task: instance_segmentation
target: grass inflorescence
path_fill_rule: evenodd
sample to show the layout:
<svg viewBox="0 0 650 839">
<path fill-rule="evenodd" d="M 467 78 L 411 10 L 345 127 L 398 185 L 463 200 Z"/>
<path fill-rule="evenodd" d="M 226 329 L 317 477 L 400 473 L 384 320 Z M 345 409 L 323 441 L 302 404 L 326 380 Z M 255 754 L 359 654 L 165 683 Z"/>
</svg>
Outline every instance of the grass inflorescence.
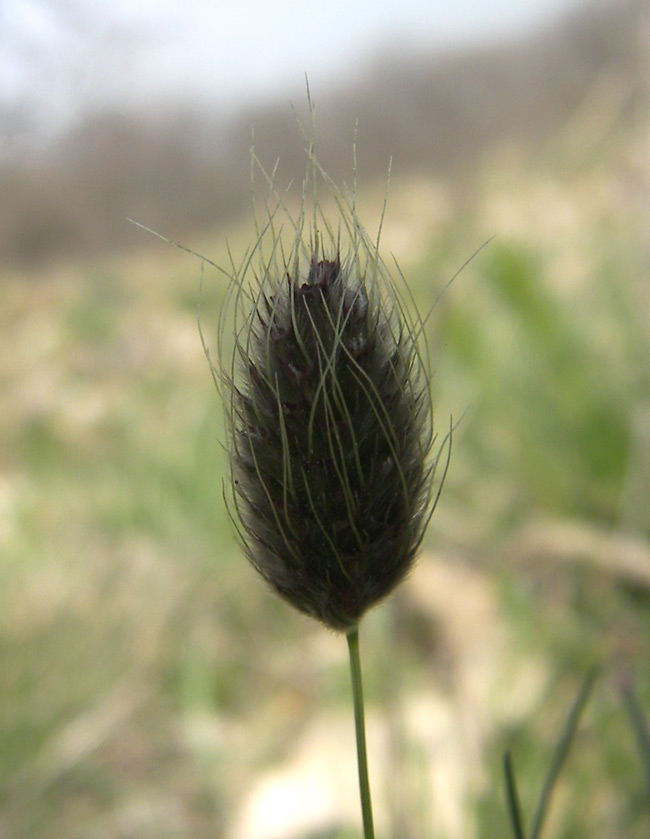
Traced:
<svg viewBox="0 0 650 839">
<path fill-rule="evenodd" d="M 411 310 L 379 254 L 380 233 L 372 240 L 357 217 L 354 194 L 340 191 L 320 167 L 311 148 L 300 208 L 294 218 L 269 175 L 269 199 L 254 243 L 239 266 L 233 262 L 230 290 L 222 319 L 219 361 L 214 371 L 226 406 L 230 461 L 229 506 L 247 556 L 272 589 L 298 609 L 336 630 L 348 631 L 370 607 L 387 595 L 410 569 L 437 498 L 434 487 L 441 450 L 432 458 L 435 442 L 428 356 L 421 320 Z M 326 187 L 333 205 L 334 225 L 320 202 L 318 187 Z M 448 458 L 450 437 L 442 444 Z"/>
</svg>

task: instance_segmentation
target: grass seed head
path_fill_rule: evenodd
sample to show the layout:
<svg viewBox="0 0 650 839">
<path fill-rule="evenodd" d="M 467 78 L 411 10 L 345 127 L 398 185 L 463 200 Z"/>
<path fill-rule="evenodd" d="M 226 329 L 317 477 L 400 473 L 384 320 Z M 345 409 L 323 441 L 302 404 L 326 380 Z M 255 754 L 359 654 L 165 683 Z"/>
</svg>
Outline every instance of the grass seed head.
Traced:
<svg viewBox="0 0 650 839">
<path fill-rule="evenodd" d="M 411 316 L 378 254 L 378 242 L 372 242 L 357 218 L 354 201 L 338 191 L 312 157 L 311 178 L 325 184 L 334 200 L 336 229 L 315 196 L 308 201 L 306 188 L 298 218 L 292 219 L 282 198 L 267 204 L 256 242 L 240 266 L 233 268 L 229 300 L 234 319 L 234 339 L 227 350 L 223 319 L 218 377 L 226 406 L 230 465 L 229 506 L 247 556 L 272 589 L 298 609 L 336 630 L 347 630 L 404 578 L 412 565 L 435 502 L 432 490 L 435 470 L 429 458 L 434 441 L 430 386 L 421 321 Z M 288 246 L 278 219 L 289 219 L 292 236 Z"/>
</svg>

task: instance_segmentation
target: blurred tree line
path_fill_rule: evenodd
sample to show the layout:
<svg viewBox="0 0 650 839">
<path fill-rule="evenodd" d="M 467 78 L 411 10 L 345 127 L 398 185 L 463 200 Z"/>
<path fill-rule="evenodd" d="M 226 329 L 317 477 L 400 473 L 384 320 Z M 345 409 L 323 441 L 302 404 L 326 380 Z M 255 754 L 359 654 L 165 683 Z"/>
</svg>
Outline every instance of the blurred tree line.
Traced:
<svg viewBox="0 0 650 839">
<path fill-rule="evenodd" d="M 385 176 L 390 155 L 397 175 L 419 173 L 435 177 L 469 177 L 486 153 L 503 143 L 522 148 L 538 148 L 559 132 L 587 104 L 613 92 L 618 122 L 635 120 L 648 99 L 649 0 L 630 0 L 586 5 L 542 31 L 519 40 L 442 55 L 414 54 L 399 45 L 378 55 L 344 85 L 329 91 L 317 91 L 319 159 L 334 178 L 349 175 L 355 124 L 362 181 Z M 41 149 L 14 153 L 0 162 L 0 262 L 33 266 L 57 256 L 93 255 L 142 242 L 141 233 L 126 221 L 129 216 L 176 239 L 231 221 L 249 205 L 251 125 L 258 157 L 271 169 L 278 158 L 280 184 L 302 172 L 304 144 L 286 99 L 239 113 L 227 123 L 179 102 L 137 113 L 124 110 L 88 114 L 76 127 Z"/>
</svg>

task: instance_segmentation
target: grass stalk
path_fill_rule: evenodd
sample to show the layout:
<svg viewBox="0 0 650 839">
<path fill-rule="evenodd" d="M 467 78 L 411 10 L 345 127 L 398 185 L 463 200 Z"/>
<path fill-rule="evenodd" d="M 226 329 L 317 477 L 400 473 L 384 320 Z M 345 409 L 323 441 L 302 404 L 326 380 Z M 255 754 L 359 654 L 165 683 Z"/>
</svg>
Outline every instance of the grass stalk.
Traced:
<svg viewBox="0 0 650 839">
<path fill-rule="evenodd" d="M 348 646 L 353 695 L 357 755 L 360 795 L 364 834 L 364 839 L 374 839 L 374 830 L 371 797 L 369 782 L 365 727 L 365 718 L 361 668 L 359 650 L 359 637 L 358 624 L 346 632 Z"/>
</svg>

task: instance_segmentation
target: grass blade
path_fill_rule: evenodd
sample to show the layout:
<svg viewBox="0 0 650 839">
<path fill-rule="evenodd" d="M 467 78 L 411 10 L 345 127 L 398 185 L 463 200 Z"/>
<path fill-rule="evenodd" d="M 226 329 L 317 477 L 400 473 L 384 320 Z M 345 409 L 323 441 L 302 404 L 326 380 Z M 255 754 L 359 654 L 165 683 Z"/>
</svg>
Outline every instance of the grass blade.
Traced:
<svg viewBox="0 0 650 839">
<path fill-rule="evenodd" d="M 573 705 L 564 727 L 543 786 L 533 821 L 532 829 L 530 835 L 531 839 L 539 839 L 542 827 L 549 810 L 554 788 L 567 757 L 576 733 L 579 722 L 595 682 L 596 670 L 592 669 L 588 673 Z"/>
<path fill-rule="evenodd" d="M 520 802 L 513 765 L 512 758 L 510 751 L 506 751 L 504 758 L 504 770 L 506 786 L 506 800 L 515 839 L 526 839 Z"/>
<path fill-rule="evenodd" d="M 648 802 L 650 802 L 650 729 L 641 708 L 631 687 L 626 685 L 622 691 L 625 708 L 628 714 L 640 753 L 645 772 L 645 779 Z"/>
</svg>

